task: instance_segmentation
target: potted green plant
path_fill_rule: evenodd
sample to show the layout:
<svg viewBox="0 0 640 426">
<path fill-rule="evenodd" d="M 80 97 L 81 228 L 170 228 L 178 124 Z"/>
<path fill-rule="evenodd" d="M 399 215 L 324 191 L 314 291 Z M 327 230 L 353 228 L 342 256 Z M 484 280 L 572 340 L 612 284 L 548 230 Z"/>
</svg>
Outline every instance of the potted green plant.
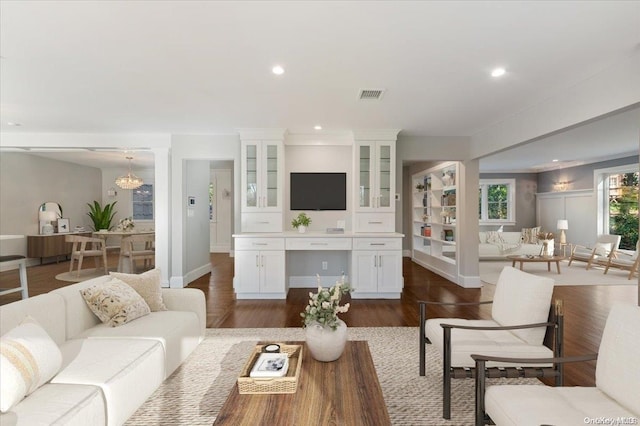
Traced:
<svg viewBox="0 0 640 426">
<path fill-rule="evenodd" d="M 110 230 L 112 227 L 111 223 L 116 213 L 113 209 L 117 201 L 110 204 L 108 202 L 103 208 L 98 201 L 94 201 L 93 204 L 87 203 L 91 211 L 87 213 L 91 219 L 93 223 L 95 231 L 106 230 Z"/>
<path fill-rule="evenodd" d="M 302 233 L 306 232 L 306 229 L 312 221 L 311 218 L 306 215 L 306 213 L 302 212 L 294 219 L 293 219 L 291 223 L 293 227 L 297 229 L 300 233 Z"/>
</svg>

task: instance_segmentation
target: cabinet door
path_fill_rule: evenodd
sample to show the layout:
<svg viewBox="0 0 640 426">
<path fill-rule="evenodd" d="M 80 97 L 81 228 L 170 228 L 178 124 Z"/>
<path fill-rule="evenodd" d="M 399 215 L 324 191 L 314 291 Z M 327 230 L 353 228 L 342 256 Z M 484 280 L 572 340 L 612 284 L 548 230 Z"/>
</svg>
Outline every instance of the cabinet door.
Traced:
<svg viewBox="0 0 640 426">
<path fill-rule="evenodd" d="M 352 251 L 353 258 L 354 276 L 354 281 L 353 285 L 356 292 L 377 292 L 377 256 L 375 251 Z"/>
<path fill-rule="evenodd" d="M 260 252 L 251 250 L 247 251 L 240 251 L 236 250 L 235 255 L 234 270 L 235 268 L 235 289 L 236 293 L 256 293 L 260 291 Z"/>
<path fill-rule="evenodd" d="M 379 251 L 377 254 L 378 291 L 381 292 L 402 291 L 402 257 L 400 251 Z"/>
<path fill-rule="evenodd" d="M 259 189 L 260 181 L 260 159 L 260 145 L 259 141 L 242 142 L 241 155 L 242 191 L 241 195 L 242 209 L 244 211 L 256 210 L 259 206 L 260 188 Z"/>
<path fill-rule="evenodd" d="M 375 145 L 376 153 L 375 158 L 376 162 L 375 173 L 375 184 L 376 192 L 374 202 L 374 208 L 379 211 L 393 211 L 395 200 L 395 157 L 394 153 L 395 144 L 380 142 Z"/>
<path fill-rule="evenodd" d="M 285 292 L 285 284 L 286 280 L 285 273 L 285 251 L 262 251 L 260 254 L 260 293 L 280 293 Z"/>
<path fill-rule="evenodd" d="M 374 184 L 373 184 L 375 173 L 374 169 L 375 165 L 374 161 L 375 151 L 373 146 L 369 144 L 362 144 L 358 143 L 356 147 L 357 151 L 357 178 L 356 196 L 357 198 L 356 203 L 358 210 L 367 210 L 373 207 L 374 195 Z"/>
<path fill-rule="evenodd" d="M 282 165 L 283 144 L 279 142 L 264 141 L 262 147 L 262 156 L 261 161 L 262 171 L 261 176 L 262 178 L 259 205 L 262 211 L 280 211 L 281 209 L 283 173 L 281 165 Z"/>
</svg>

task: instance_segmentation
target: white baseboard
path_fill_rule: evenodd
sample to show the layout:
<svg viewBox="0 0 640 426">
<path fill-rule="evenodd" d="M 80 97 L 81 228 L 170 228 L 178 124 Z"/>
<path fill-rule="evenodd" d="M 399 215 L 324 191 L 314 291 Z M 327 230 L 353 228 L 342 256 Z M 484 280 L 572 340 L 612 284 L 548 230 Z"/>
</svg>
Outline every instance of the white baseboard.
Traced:
<svg viewBox="0 0 640 426">
<path fill-rule="evenodd" d="M 410 257 L 412 256 L 412 252 L 411 249 L 407 249 L 409 250 L 403 250 L 402 254 L 404 258 L 405 257 Z"/>
<path fill-rule="evenodd" d="M 481 280 L 479 276 L 466 276 L 460 275 L 458 285 L 459 285 L 465 288 L 479 288 L 483 287 L 482 281 Z"/>
<path fill-rule="evenodd" d="M 230 245 L 226 244 L 227 245 L 211 245 L 210 248 L 210 253 L 228 253 L 230 250 Z"/>
</svg>

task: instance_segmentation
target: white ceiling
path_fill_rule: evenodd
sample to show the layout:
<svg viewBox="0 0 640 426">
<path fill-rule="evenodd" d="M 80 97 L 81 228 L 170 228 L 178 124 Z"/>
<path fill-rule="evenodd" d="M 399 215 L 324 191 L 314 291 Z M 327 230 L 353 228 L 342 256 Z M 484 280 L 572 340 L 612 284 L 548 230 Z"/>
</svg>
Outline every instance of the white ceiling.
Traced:
<svg viewBox="0 0 640 426">
<path fill-rule="evenodd" d="M 233 133 L 238 128 L 276 127 L 310 131 L 317 123 L 327 130 L 374 128 L 398 128 L 407 136 L 471 135 L 488 126 L 595 75 L 633 55 L 640 44 L 640 1 L 459 2 L 419 1 L 216 2 L 212 1 L 5 1 L 0 2 L 0 119 L 2 132 L 147 133 L 202 134 Z M 385 88 L 382 101 L 358 101 L 357 94 L 362 88 Z M 488 75 L 495 66 L 504 66 L 508 73 L 499 80 Z M 285 66 L 285 74 L 277 77 L 269 71 L 275 63 Z M 8 122 L 21 123 L 20 127 L 8 126 Z M 573 157 L 560 151 L 561 159 Z"/>
</svg>

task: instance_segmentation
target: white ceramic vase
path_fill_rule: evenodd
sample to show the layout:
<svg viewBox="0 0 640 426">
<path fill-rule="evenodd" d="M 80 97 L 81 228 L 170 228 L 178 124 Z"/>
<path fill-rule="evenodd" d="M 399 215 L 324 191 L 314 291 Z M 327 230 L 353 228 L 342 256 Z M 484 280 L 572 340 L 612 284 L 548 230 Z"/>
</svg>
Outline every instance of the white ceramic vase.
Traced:
<svg viewBox="0 0 640 426">
<path fill-rule="evenodd" d="M 338 328 L 335 330 L 328 326 L 324 326 L 318 323 L 309 324 L 305 329 L 306 335 L 306 342 L 313 358 L 322 362 L 329 362 L 337 360 L 341 355 L 344 350 L 347 339 L 347 326 L 342 320 L 338 320 Z"/>
<path fill-rule="evenodd" d="M 301 233 L 305 233 L 307 228 L 307 227 L 303 225 L 299 225 L 298 228 L 298 232 Z"/>
</svg>

